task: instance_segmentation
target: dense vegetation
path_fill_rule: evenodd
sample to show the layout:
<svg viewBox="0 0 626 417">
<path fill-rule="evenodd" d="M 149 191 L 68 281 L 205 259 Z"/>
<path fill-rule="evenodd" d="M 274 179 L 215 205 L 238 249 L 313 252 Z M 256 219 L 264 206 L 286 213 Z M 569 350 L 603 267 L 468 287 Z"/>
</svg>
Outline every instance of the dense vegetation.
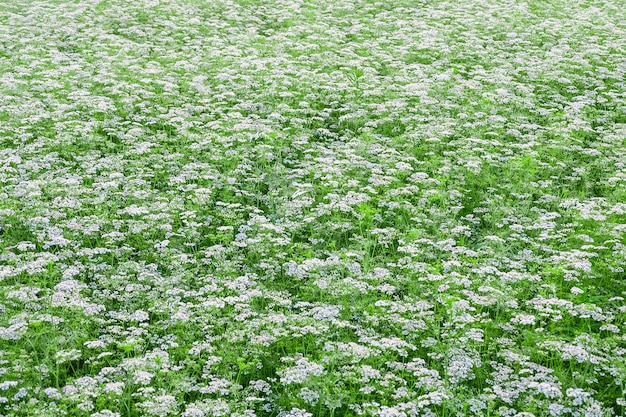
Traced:
<svg viewBox="0 0 626 417">
<path fill-rule="evenodd" d="M 431 417 L 436 416 L 613 416 L 626 412 L 626 272 L 626 1 L 494 0 L 440 1 L 297 0 L 45 1 L 11 0 L 0 3 L 0 416 L 184 416 L 296 417 L 329 416 Z"/>
</svg>

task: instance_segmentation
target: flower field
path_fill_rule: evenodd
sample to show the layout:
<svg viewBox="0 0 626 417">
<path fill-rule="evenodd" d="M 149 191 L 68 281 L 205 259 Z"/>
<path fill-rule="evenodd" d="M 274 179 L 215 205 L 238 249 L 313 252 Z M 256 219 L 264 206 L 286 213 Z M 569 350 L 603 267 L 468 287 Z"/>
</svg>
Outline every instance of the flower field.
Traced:
<svg viewBox="0 0 626 417">
<path fill-rule="evenodd" d="M 587 417 L 624 416 L 626 404 L 626 0 L 594 0 L 136 0 L 8 0 L 0 3 L 0 416 L 132 417 L 143 416 L 222 417 L 463 417 Z"/>
</svg>

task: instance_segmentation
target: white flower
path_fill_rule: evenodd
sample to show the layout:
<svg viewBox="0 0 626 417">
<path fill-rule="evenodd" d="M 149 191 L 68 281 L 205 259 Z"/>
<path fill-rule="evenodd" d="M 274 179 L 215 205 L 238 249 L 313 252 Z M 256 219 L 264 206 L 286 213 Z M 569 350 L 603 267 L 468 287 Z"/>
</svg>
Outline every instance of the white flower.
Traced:
<svg viewBox="0 0 626 417">
<path fill-rule="evenodd" d="M 312 406 L 316 405 L 319 399 L 320 395 L 316 392 L 306 387 L 303 387 L 300 392 L 299 397 L 308 404 Z"/>
<path fill-rule="evenodd" d="M 283 384 L 302 383 L 307 380 L 311 376 L 322 376 L 325 372 L 323 366 L 313 362 L 311 362 L 306 358 L 302 358 L 297 361 L 295 366 L 283 370 L 283 376 L 279 379 Z"/>
<path fill-rule="evenodd" d="M 123 391 L 124 383 L 122 382 L 110 382 L 105 385 L 103 391 L 109 393 L 113 393 L 117 395 L 122 395 Z"/>
<path fill-rule="evenodd" d="M 139 407 L 144 411 L 146 415 L 152 416 L 163 417 L 171 415 L 175 415 L 177 410 L 177 403 L 175 397 L 171 395 L 160 395 L 152 397 L 152 400 L 148 400 L 138 404 Z"/>
<path fill-rule="evenodd" d="M 534 325 L 536 322 L 536 317 L 532 315 L 526 314 L 517 314 L 516 316 L 511 319 L 511 323 L 525 325 Z"/>
<path fill-rule="evenodd" d="M 90 341 L 84 342 L 84 346 L 85 346 L 90 349 L 101 349 L 106 347 L 106 343 L 101 340 L 92 340 L 94 341 Z"/>
<path fill-rule="evenodd" d="M 288 412 L 287 413 L 283 412 L 279 413 L 279 417 L 313 417 L 313 414 L 301 409 L 297 408 L 293 408 Z"/>
<path fill-rule="evenodd" d="M 5 381 L 0 383 L 0 391 L 5 391 L 12 387 L 14 387 L 18 385 L 18 381 Z"/>
<path fill-rule="evenodd" d="M 182 415 L 182 417 L 204 417 L 206 414 L 206 412 L 194 405 L 191 405 L 187 407 L 185 411 Z"/>
<path fill-rule="evenodd" d="M 259 391 L 264 393 L 267 394 L 271 393 L 271 385 L 267 382 L 263 380 L 251 380 L 249 384 L 249 388 L 252 390 Z"/>
<path fill-rule="evenodd" d="M 572 398 L 572 404 L 575 406 L 579 406 L 583 404 L 591 395 L 591 394 L 582 389 L 578 388 L 568 388 L 566 391 L 566 395 L 571 398 Z"/>
<path fill-rule="evenodd" d="M 579 288 L 574 286 L 570 290 L 571 293 L 575 295 L 583 294 L 584 292 L 583 290 Z"/>
<path fill-rule="evenodd" d="M 154 243 L 154 248 L 159 251 L 161 251 L 168 247 L 168 246 L 170 242 L 168 239 L 166 239 L 162 241 L 155 244 Z"/>
<path fill-rule="evenodd" d="M 615 333 L 620 333 L 620 328 L 617 326 L 613 324 L 606 324 L 600 327 L 601 332 L 602 331 L 609 331 Z"/>
<path fill-rule="evenodd" d="M 334 306 L 326 306 L 322 307 L 316 307 L 311 310 L 313 314 L 313 319 L 321 321 L 328 321 L 333 319 L 339 316 L 340 312 L 338 307 Z"/>
<path fill-rule="evenodd" d="M 405 412 L 401 411 L 394 407 L 381 406 L 380 411 L 379 409 L 378 416 L 381 417 L 406 417 L 407 415 Z"/>
<path fill-rule="evenodd" d="M 28 328 L 28 324 L 24 321 L 19 321 L 19 322 L 11 324 L 8 328 L 0 327 L 0 340 L 18 340 L 27 332 Z"/>
<path fill-rule="evenodd" d="M 147 321 L 149 318 L 149 314 L 146 312 L 142 310 L 136 310 L 130 317 L 130 319 L 136 321 L 140 322 Z"/>
<path fill-rule="evenodd" d="M 61 364 L 67 362 L 76 360 L 80 358 L 82 353 L 81 350 L 75 349 L 70 349 L 72 350 L 63 351 L 63 350 L 56 353 L 55 358 L 56 356 L 56 362 L 57 364 Z"/>
<path fill-rule="evenodd" d="M 61 398 L 61 393 L 55 388 L 49 387 L 44 390 L 44 393 L 50 398 L 57 400 Z"/>
<path fill-rule="evenodd" d="M 136 370 L 133 374 L 133 381 L 135 384 L 142 385 L 148 385 L 154 376 L 154 374 L 146 371 L 140 370 Z"/>
<path fill-rule="evenodd" d="M 76 266 L 72 266 L 68 267 L 63 273 L 63 279 L 68 280 L 79 274 L 80 274 L 80 269 Z"/>
<path fill-rule="evenodd" d="M 107 409 L 105 409 L 98 412 L 91 414 L 91 417 L 120 417 L 120 413 L 114 412 Z"/>
</svg>

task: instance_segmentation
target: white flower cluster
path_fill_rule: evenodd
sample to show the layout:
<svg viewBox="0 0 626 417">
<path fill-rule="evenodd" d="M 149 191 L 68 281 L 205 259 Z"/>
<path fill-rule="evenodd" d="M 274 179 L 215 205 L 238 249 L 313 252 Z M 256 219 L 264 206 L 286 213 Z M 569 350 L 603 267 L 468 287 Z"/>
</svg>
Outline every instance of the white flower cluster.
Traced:
<svg viewBox="0 0 626 417">
<path fill-rule="evenodd" d="M 292 408 L 291 410 L 287 412 L 283 412 L 279 413 L 279 417 L 313 417 L 313 414 L 305 410 L 297 408 Z"/>
<path fill-rule="evenodd" d="M 308 380 L 312 376 L 320 376 L 324 375 L 325 371 L 323 366 L 311 361 L 307 358 L 304 357 L 297 360 L 294 366 L 287 368 L 282 371 L 282 375 L 280 379 L 281 383 L 286 385 L 291 384 L 301 384 Z"/>
</svg>

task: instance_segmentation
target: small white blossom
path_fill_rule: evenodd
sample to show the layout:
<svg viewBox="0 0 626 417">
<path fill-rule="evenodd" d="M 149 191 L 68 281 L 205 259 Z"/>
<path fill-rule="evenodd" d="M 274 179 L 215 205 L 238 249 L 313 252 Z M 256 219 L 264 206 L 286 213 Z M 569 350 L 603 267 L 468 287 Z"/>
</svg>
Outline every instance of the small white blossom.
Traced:
<svg viewBox="0 0 626 417">
<path fill-rule="evenodd" d="M 286 385 L 295 383 L 298 384 L 305 382 L 310 376 L 322 376 L 325 372 L 324 367 L 316 363 L 310 361 L 306 358 L 297 359 L 295 366 L 286 369 L 282 371 L 282 375 L 280 379 L 281 383 Z"/>
</svg>

